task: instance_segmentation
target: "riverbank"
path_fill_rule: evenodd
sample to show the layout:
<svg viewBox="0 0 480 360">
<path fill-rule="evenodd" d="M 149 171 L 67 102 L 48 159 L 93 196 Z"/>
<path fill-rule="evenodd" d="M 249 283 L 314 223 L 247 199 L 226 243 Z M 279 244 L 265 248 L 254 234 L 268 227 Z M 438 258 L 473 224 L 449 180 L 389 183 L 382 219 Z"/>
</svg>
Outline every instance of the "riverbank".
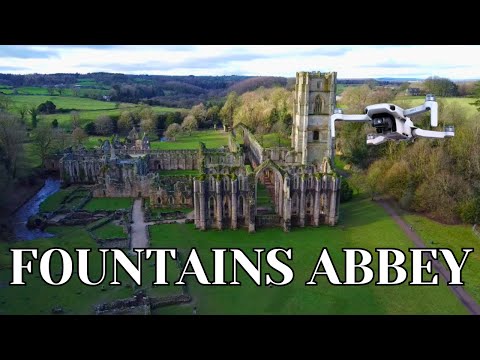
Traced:
<svg viewBox="0 0 480 360">
<path fill-rule="evenodd" d="M 13 232 L 12 223 L 12 215 L 16 212 L 36 195 L 45 184 L 48 174 L 44 173 L 40 173 L 33 179 L 35 179 L 33 183 L 26 184 L 13 184 L 1 190 L 4 194 L 0 208 L 0 241 L 5 241 L 10 240 Z"/>
</svg>

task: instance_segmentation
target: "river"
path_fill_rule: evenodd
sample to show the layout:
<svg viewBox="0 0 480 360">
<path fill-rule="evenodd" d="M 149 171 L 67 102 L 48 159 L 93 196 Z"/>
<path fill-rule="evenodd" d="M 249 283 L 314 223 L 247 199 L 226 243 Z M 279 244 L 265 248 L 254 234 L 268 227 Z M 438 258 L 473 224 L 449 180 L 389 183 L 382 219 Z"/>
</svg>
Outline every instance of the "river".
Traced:
<svg viewBox="0 0 480 360">
<path fill-rule="evenodd" d="M 36 229 L 28 229 L 26 225 L 30 216 L 38 214 L 40 205 L 46 198 L 60 190 L 60 180 L 51 178 L 48 178 L 45 182 L 44 186 L 27 202 L 19 209 L 15 213 L 13 216 L 15 237 L 17 241 L 33 240 L 39 238 L 53 237 L 55 235 Z"/>
</svg>

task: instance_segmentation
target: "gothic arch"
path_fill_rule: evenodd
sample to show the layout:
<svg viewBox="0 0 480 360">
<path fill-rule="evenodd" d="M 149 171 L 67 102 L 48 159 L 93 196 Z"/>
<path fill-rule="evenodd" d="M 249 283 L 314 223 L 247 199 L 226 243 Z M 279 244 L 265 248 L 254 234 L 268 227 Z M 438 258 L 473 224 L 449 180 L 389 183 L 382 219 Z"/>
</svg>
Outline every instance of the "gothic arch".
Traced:
<svg viewBox="0 0 480 360">
<path fill-rule="evenodd" d="M 230 208 L 231 208 L 230 203 L 230 199 L 229 197 L 225 197 L 224 199 L 223 210 L 223 216 L 228 218 L 228 216 L 229 218 L 231 213 Z"/>
<path fill-rule="evenodd" d="M 298 210 L 299 204 L 298 194 L 295 192 L 292 197 L 292 203 L 291 201 L 292 206 L 292 210 L 291 211 L 292 215 L 296 215 L 298 214 Z"/>
<path fill-rule="evenodd" d="M 215 218 L 216 202 L 215 198 L 214 196 L 210 196 L 208 203 L 208 210 L 210 220 Z"/>
<path fill-rule="evenodd" d="M 313 214 L 314 202 L 313 194 L 309 193 L 306 198 L 306 213 L 307 215 L 311 215 Z"/>
<path fill-rule="evenodd" d="M 319 94 L 315 96 L 314 105 L 314 111 L 313 113 L 317 115 L 322 113 L 325 106 L 324 101 L 320 94 Z"/>
<path fill-rule="evenodd" d="M 245 213 L 244 208 L 244 198 L 241 194 L 238 199 L 238 216 L 243 217 Z"/>
</svg>

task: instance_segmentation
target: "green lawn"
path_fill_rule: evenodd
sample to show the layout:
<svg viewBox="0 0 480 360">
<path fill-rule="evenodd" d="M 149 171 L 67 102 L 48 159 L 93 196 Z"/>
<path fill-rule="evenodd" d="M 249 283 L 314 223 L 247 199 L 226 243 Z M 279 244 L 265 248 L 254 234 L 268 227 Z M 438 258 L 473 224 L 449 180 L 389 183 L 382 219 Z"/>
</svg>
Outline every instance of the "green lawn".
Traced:
<svg viewBox="0 0 480 360">
<path fill-rule="evenodd" d="M 83 144 L 87 149 L 93 149 L 99 147 L 100 147 L 104 140 L 108 140 L 110 141 L 111 136 L 106 136 L 108 137 L 102 136 L 89 136 Z M 101 139 L 101 143 L 100 141 Z"/>
<path fill-rule="evenodd" d="M 88 202 L 87 202 L 83 208 L 83 210 L 91 211 L 104 210 L 110 210 L 129 209 L 132 205 L 133 202 L 131 198 L 93 198 Z"/>
<path fill-rule="evenodd" d="M 40 205 L 40 212 L 52 212 L 59 208 L 66 197 L 70 195 L 75 188 L 76 187 L 69 187 L 65 189 L 63 189 L 53 194 L 43 201 Z"/>
<path fill-rule="evenodd" d="M 186 214 L 192 212 L 193 210 L 193 208 L 163 208 L 151 207 L 150 210 L 151 216 L 152 218 L 156 218 L 161 214 L 163 213 L 164 214 L 176 212 L 181 212 Z"/>
<path fill-rule="evenodd" d="M 117 238 L 126 238 L 127 236 L 124 231 L 122 226 L 116 225 L 111 222 L 108 223 L 94 230 L 95 235 L 100 239 L 104 239 L 104 240 L 108 239 Z"/>
<path fill-rule="evenodd" d="M 204 131 L 194 131 L 191 135 L 183 134 L 177 137 L 175 141 L 167 141 L 163 142 L 159 141 L 151 142 L 151 149 L 168 150 L 197 149 L 199 148 L 199 142 L 203 142 L 207 148 L 218 148 L 228 144 L 228 134 L 221 130 L 208 130 Z"/>
<path fill-rule="evenodd" d="M 270 134 L 260 135 L 256 135 L 257 140 L 264 148 L 281 147 L 290 147 L 291 145 L 291 138 L 277 133 L 268 133 Z"/>
<path fill-rule="evenodd" d="M 192 175 L 190 176 L 195 176 L 199 174 L 199 171 L 197 170 L 184 170 L 178 169 L 180 170 L 162 170 L 158 171 L 159 175 L 162 176 L 187 176 Z"/>
<path fill-rule="evenodd" d="M 400 249 L 408 253 L 408 248 L 412 247 L 412 243 L 379 206 L 366 199 L 356 199 L 341 206 L 342 219 L 340 225 L 346 226 L 312 228 L 294 229 L 289 233 L 285 233 L 280 229 L 265 229 L 249 235 L 245 230 L 207 231 L 203 232 L 195 230 L 193 224 L 183 225 L 175 224 L 150 226 L 152 247 L 176 247 L 185 255 L 195 246 L 211 280 L 213 265 L 211 248 L 229 248 L 234 247 L 242 249 L 254 259 L 252 248 L 264 248 L 269 249 L 274 247 L 293 248 L 293 260 L 287 263 L 294 269 L 295 280 L 287 286 L 270 288 L 263 286 L 257 287 L 243 270 L 239 269 L 239 280 L 243 286 L 200 286 L 192 275 L 187 280 L 200 314 L 464 314 L 468 312 L 443 282 L 438 286 L 409 286 L 405 284 L 397 286 L 331 286 L 323 275 L 317 278 L 318 286 L 304 286 L 314 268 L 319 254 L 323 247 L 327 247 L 342 280 L 344 277 L 343 248 L 362 248 L 370 250 L 374 254 L 373 269 L 377 269 L 374 249 L 378 247 L 390 247 Z M 228 252 L 225 262 L 226 281 L 232 280 L 231 256 Z M 166 308 L 163 313 L 174 313 L 181 310 Z M 281 279 L 274 270 L 271 274 L 277 282 Z M 272 271 L 264 263 L 262 274 Z M 410 261 L 407 256 L 406 268 L 410 270 Z"/>
<path fill-rule="evenodd" d="M 424 241 L 427 247 L 438 248 L 447 248 L 453 251 L 459 260 L 462 256 L 461 248 L 473 248 L 474 250 L 469 255 L 462 271 L 465 288 L 477 302 L 480 302 L 480 284 L 479 280 L 480 270 L 480 238 L 474 234 L 470 225 L 448 225 L 442 224 L 419 215 L 404 213 L 402 216 L 414 229 Z"/>
<path fill-rule="evenodd" d="M 258 182 L 257 187 L 257 207 L 259 207 L 270 208 L 273 212 L 273 207 L 274 205 L 273 200 L 270 194 L 265 186 L 260 182 Z"/>
<path fill-rule="evenodd" d="M 73 256 L 74 266 L 74 273 L 71 280 L 63 286 L 48 286 L 39 276 L 39 261 L 33 261 L 33 274 L 24 273 L 25 286 L 7 286 L 11 279 L 11 254 L 8 248 L 38 248 L 40 253 L 50 248 L 60 247 L 74 254 L 74 248 L 90 248 L 94 249 L 90 255 L 89 262 L 89 276 L 92 281 L 97 281 L 101 275 L 101 254 L 96 250 L 97 246 L 83 227 L 56 227 L 48 228 L 47 231 L 56 235 L 54 238 L 14 243 L 15 244 L 0 243 L 0 302 L 0 314 L 50 314 L 52 308 L 59 306 L 63 308 L 66 314 L 92 314 L 94 305 L 128 297 L 133 294 L 133 282 L 119 266 L 119 279 L 123 284 L 119 286 L 108 286 L 113 277 L 112 259 L 107 255 L 107 275 L 104 281 L 105 286 L 102 291 L 102 286 L 89 286 L 82 284 L 78 278 L 76 256 Z M 154 260 L 150 259 L 143 264 L 142 271 L 143 286 L 150 295 L 159 296 L 180 293 L 181 289 L 172 285 L 151 287 L 155 275 Z M 52 256 L 51 272 L 54 280 L 59 281 L 61 268 L 60 258 L 57 254 Z M 167 265 L 169 270 L 167 279 L 172 283 L 178 278 L 178 272 L 175 261 L 167 257 Z M 168 311 L 168 307 L 160 311 Z"/>
</svg>

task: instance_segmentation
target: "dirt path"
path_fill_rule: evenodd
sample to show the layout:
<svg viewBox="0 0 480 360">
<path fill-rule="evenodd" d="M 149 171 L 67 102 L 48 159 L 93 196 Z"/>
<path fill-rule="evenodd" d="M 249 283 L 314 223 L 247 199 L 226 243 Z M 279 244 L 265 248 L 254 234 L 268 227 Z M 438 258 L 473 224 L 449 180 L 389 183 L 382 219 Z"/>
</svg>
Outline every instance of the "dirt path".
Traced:
<svg viewBox="0 0 480 360">
<path fill-rule="evenodd" d="M 140 248 L 147 248 L 149 244 L 148 243 L 147 226 L 154 223 L 145 223 L 144 218 L 144 214 L 142 206 L 142 200 L 137 198 L 134 202 L 132 214 L 131 235 L 131 249 Z"/>
<path fill-rule="evenodd" d="M 380 200 L 379 203 L 400 227 L 404 232 L 413 242 L 417 248 L 427 248 L 423 241 L 397 213 L 393 207 L 385 200 Z M 463 286 L 448 286 L 455 295 L 471 314 L 480 315 L 480 306 L 465 290 Z M 431 254 L 426 254 L 425 257 L 432 262 L 433 267 L 446 281 L 450 281 L 450 273 L 440 261 L 432 259 Z"/>
</svg>

